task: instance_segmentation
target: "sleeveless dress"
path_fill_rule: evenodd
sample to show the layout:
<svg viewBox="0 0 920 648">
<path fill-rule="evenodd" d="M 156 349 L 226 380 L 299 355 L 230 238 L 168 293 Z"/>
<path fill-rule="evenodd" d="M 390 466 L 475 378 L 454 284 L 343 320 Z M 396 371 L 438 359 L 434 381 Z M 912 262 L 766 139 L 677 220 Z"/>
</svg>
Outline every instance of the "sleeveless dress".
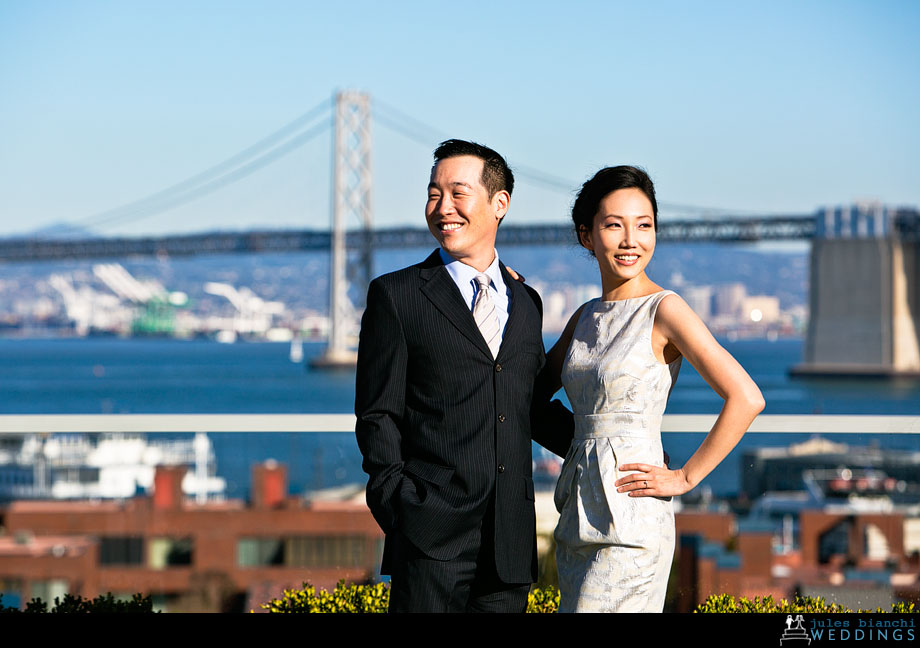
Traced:
<svg viewBox="0 0 920 648">
<path fill-rule="evenodd" d="M 575 329 L 562 370 L 562 382 L 575 416 L 575 433 L 556 487 L 555 502 L 560 518 L 555 533 L 557 565 L 561 595 L 560 612 L 662 612 L 675 543 L 674 519 L 670 498 L 637 497 L 617 492 L 614 481 L 634 471 L 619 472 L 618 465 L 639 462 L 664 466 L 660 427 L 667 400 L 679 370 L 680 358 L 665 366 L 655 358 L 650 342 L 657 306 L 673 291 L 662 291 L 644 297 L 608 302 L 597 299 L 585 305 Z"/>
</svg>

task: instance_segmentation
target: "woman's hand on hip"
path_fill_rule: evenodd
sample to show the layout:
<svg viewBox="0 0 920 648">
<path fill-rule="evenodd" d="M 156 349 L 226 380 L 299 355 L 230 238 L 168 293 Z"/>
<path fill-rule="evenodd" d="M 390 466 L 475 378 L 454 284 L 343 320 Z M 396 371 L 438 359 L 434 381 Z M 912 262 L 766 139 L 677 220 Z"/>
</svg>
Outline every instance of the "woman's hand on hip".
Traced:
<svg viewBox="0 0 920 648">
<path fill-rule="evenodd" d="M 621 472 L 632 471 L 639 471 L 623 477 L 614 482 L 618 492 L 627 494 L 631 497 L 667 497 L 684 494 L 692 488 L 681 469 L 673 470 L 663 467 L 642 463 L 630 463 L 617 467 Z"/>
</svg>

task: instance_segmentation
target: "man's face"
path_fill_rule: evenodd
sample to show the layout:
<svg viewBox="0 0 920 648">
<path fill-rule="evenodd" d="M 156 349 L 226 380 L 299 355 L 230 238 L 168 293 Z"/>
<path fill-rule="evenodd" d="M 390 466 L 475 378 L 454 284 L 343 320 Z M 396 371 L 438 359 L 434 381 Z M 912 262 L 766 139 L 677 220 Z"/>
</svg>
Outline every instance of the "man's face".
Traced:
<svg viewBox="0 0 920 648">
<path fill-rule="evenodd" d="M 456 259 L 483 270 L 494 260 L 494 248 L 497 229 L 501 218 L 506 212 L 511 198 L 506 191 L 498 191 L 490 200 L 487 189 L 482 184 L 483 159 L 473 156 L 458 156 L 440 160 L 432 169 L 426 206 L 426 218 L 430 231 L 447 253 Z"/>
</svg>

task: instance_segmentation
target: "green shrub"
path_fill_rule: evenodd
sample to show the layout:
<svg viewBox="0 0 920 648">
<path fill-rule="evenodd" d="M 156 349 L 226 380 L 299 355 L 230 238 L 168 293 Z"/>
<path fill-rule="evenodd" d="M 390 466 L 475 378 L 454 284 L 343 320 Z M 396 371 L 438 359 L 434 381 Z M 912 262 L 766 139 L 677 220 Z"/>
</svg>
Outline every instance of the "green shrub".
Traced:
<svg viewBox="0 0 920 648">
<path fill-rule="evenodd" d="M 368 585 L 345 584 L 344 580 L 340 580 L 332 592 L 321 589 L 317 592 L 316 587 L 306 582 L 301 590 L 284 590 L 282 597 L 261 605 L 260 608 L 271 613 L 386 613 L 389 605 L 389 586 L 383 583 Z M 557 611 L 559 603 L 559 592 L 555 588 L 549 587 L 544 589 L 536 588 L 528 595 L 527 613 L 552 613 Z"/>
<path fill-rule="evenodd" d="M 386 613 L 389 602 L 389 587 L 382 583 L 371 585 L 346 585 L 344 580 L 340 580 L 332 593 L 322 589 L 317 593 L 314 586 L 304 582 L 302 590 L 284 590 L 282 597 L 261 605 L 260 608 L 272 613 Z"/>
<path fill-rule="evenodd" d="M 551 586 L 543 588 L 533 588 L 528 596 L 527 613 L 557 613 L 560 600 L 560 594 L 559 590 Z"/>
<path fill-rule="evenodd" d="M 695 613 L 788 613 L 880 613 L 888 611 L 878 608 L 874 610 L 866 609 L 852 610 L 845 606 L 836 604 L 828 604 L 823 597 L 795 597 L 794 601 L 790 602 L 785 599 L 775 602 L 772 596 L 756 597 L 752 600 L 742 597 L 736 600 L 734 596 L 725 594 L 711 596 L 694 610 Z M 899 602 L 892 604 L 891 613 L 916 613 L 920 612 L 913 603 Z"/>
<path fill-rule="evenodd" d="M 34 598 L 26 604 L 25 610 L 21 611 L 17 608 L 2 606 L 2 600 L 0 600 L 0 612 L 9 613 L 53 613 L 62 614 L 85 613 L 153 613 L 152 597 L 139 594 L 134 594 L 131 600 L 127 601 L 115 599 L 111 593 L 98 596 L 92 600 L 69 594 L 64 595 L 63 600 L 58 597 L 54 598 L 54 606 L 49 610 L 46 602 L 39 598 Z"/>
</svg>

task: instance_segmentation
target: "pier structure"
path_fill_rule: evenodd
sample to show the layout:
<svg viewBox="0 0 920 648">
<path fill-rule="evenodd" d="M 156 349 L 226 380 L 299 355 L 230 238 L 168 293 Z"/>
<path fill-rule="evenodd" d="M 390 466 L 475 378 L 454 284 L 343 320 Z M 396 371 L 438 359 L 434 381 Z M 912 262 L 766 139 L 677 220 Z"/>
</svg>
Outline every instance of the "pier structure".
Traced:
<svg viewBox="0 0 920 648">
<path fill-rule="evenodd" d="M 918 233 L 916 212 L 894 210 L 879 204 L 829 208 L 817 216 L 815 236 L 812 241 L 810 264 L 810 313 L 803 363 L 791 370 L 794 375 L 920 376 L 920 237 Z"/>
</svg>

